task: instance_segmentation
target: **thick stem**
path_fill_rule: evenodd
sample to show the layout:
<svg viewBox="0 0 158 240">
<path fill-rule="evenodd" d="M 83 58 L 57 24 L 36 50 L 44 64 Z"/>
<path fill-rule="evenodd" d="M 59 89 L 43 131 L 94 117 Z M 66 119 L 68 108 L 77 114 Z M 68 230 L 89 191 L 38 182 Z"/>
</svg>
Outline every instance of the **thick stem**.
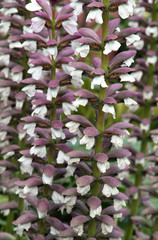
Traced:
<svg viewBox="0 0 158 240">
<path fill-rule="evenodd" d="M 100 134 L 96 139 L 95 146 L 95 154 L 102 152 L 102 146 L 103 138 L 102 133 L 104 129 L 105 115 L 105 114 L 102 110 L 102 106 L 100 106 L 98 110 L 98 113 L 96 126 Z M 106 12 L 103 12 L 103 16 L 102 33 L 102 68 L 105 72 L 105 77 L 107 76 L 108 72 L 108 55 L 103 54 L 104 44 L 104 39 L 108 34 L 108 30 L 109 14 L 108 9 Z M 95 236 L 96 226 L 96 221 L 95 219 L 91 219 L 88 230 L 88 237 L 93 237 Z M 92 195 L 94 196 L 98 196 L 99 192 L 99 183 L 96 181 L 93 185 L 91 191 Z M 100 172 L 97 166 L 96 162 L 94 162 L 93 165 L 93 174 L 96 179 L 100 177 Z M 104 99 L 106 95 L 106 89 L 101 87 L 100 86 L 99 96 L 100 100 Z M 103 0 L 104 5 L 108 8 L 108 1 Z"/>
</svg>

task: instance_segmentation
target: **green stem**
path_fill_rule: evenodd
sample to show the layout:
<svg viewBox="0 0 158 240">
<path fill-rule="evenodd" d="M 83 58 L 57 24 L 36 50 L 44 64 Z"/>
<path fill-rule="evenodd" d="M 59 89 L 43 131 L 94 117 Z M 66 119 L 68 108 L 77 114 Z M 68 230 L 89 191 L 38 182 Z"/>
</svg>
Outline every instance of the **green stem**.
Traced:
<svg viewBox="0 0 158 240">
<path fill-rule="evenodd" d="M 103 12 L 103 16 L 102 33 L 102 68 L 105 72 L 105 78 L 108 74 L 108 55 L 103 54 L 104 44 L 104 39 L 108 34 L 108 27 L 109 17 L 108 6 L 109 2 L 104 0 L 103 2 L 106 7 L 107 7 L 107 11 L 105 12 Z M 95 146 L 95 154 L 102 152 L 102 146 L 103 138 L 102 133 L 104 130 L 105 114 L 102 110 L 102 106 L 100 106 L 98 110 L 98 113 L 96 126 L 100 134 L 96 139 Z M 93 237 L 95 236 L 96 226 L 96 221 L 95 219 L 91 219 L 88 229 L 88 237 Z M 92 196 L 98 196 L 99 192 L 99 183 L 96 181 L 93 185 L 91 190 Z M 100 172 L 97 166 L 96 160 L 95 162 L 94 160 L 93 167 L 93 175 L 97 180 L 100 176 Z M 99 96 L 100 100 L 103 100 L 105 98 L 106 94 L 106 89 L 101 87 L 100 86 Z"/>
</svg>

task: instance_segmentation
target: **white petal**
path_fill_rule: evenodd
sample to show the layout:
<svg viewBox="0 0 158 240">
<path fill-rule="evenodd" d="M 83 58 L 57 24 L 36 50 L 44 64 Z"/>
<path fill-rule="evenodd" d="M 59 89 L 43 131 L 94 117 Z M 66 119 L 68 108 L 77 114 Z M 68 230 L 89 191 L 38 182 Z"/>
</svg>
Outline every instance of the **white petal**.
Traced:
<svg viewBox="0 0 158 240">
<path fill-rule="evenodd" d="M 137 105 L 137 102 L 134 100 L 130 98 L 126 98 L 125 97 L 124 102 L 127 108 L 128 107 L 132 105 Z"/>
<path fill-rule="evenodd" d="M 37 155 L 37 156 L 42 158 L 46 156 L 46 147 L 44 146 L 33 146 L 30 150 L 30 154 L 33 155 Z"/>
<path fill-rule="evenodd" d="M 115 116 L 116 112 L 115 114 L 115 109 L 113 105 L 111 104 L 104 104 L 103 108 L 102 109 L 103 112 L 107 113 L 111 113 L 112 114 L 114 119 L 116 118 L 116 114 Z"/>
<path fill-rule="evenodd" d="M 29 11 L 38 11 L 42 9 L 42 7 L 35 1 L 37 0 L 31 0 L 31 3 L 28 4 L 24 7 Z"/>
<path fill-rule="evenodd" d="M 139 41 L 140 39 L 140 37 L 139 36 L 135 34 L 132 34 L 126 37 L 126 45 L 128 46 L 134 43 L 135 42 Z"/>
<path fill-rule="evenodd" d="M 94 9 L 90 10 L 90 11 L 87 16 L 86 21 L 87 22 L 91 22 L 91 20 L 95 20 L 97 22 L 95 23 L 102 24 L 103 23 L 102 14 L 102 10 L 98 9 Z"/>
<path fill-rule="evenodd" d="M 60 87 L 58 86 L 55 88 L 48 88 L 47 93 L 47 100 L 51 101 L 53 99 L 51 98 L 56 98 L 56 97 L 58 94 Z"/>
<path fill-rule="evenodd" d="M 99 85 L 104 88 L 108 87 L 108 86 L 105 81 L 105 77 L 103 75 L 99 75 L 99 76 L 94 77 L 91 83 L 91 89 L 94 89 L 94 85 L 98 85 L 99 87 Z"/>
<path fill-rule="evenodd" d="M 21 90 L 24 91 L 29 97 L 33 97 L 35 94 L 35 85 L 29 85 L 25 87 Z"/>
<path fill-rule="evenodd" d="M 135 79 L 132 75 L 125 73 L 127 74 L 122 74 L 119 76 L 121 80 L 121 82 L 134 82 L 135 80 Z"/>
<path fill-rule="evenodd" d="M 102 206 L 97 207 L 99 208 L 94 209 L 90 208 L 90 216 L 91 218 L 95 218 L 96 215 L 101 215 L 102 207 Z"/>
<path fill-rule="evenodd" d="M 47 176 L 44 172 L 42 175 L 42 180 L 43 184 L 47 184 L 51 186 L 52 185 L 53 177 L 54 176 Z"/>
<path fill-rule="evenodd" d="M 46 21 L 38 17 L 35 17 L 31 19 L 32 22 L 31 27 L 35 33 L 37 33 L 41 32 L 45 25 Z"/>
<path fill-rule="evenodd" d="M 37 42 L 33 40 L 27 40 L 22 43 L 22 47 L 24 47 L 24 49 L 32 52 L 32 53 L 36 52 L 37 48 Z"/>
<path fill-rule="evenodd" d="M 117 51 L 120 47 L 121 45 L 118 41 L 112 40 L 108 42 L 105 44 L 105 45 L 103 53 L 106 55 L 107 55 L 111 52 L 113 51 Z"/>
<path fill-rule="evenodd" d="M 77 21 L 77 17 L 74 15 L 67 20 L 62 22 L 62 26 L 64 27 L 65 31 L 69 33 L 70 35 L 74 35 L 74 33 L 78 31 L 77 28 L 77 24 L 78 26 Z"/>
<path fill-rule="evenodd" d="M 42 72 L 43 67 L 41 66 L 36 66 L 38 67 L 33 67 L 28 70 L 27 72 L 30 74 L 32 74 L 32 78 L 37 79 L 35 80 L 39 80 L 41 78 Z"/>
<path fill-rule="evenodd" d="M 53 202 L 57 204 L 65 203 L 64 202 L 64 196 L 59 193 L 55 191 L 53 191 L 52 198 Z"/>
<path fill-rule="evenodd" d="M 70 157 L 65 154 L 62 150 L 59 150 L 58 155 L 56 160 L 58 164 L 60 164 L 64 163 L 64 161 L 68 162 L 70 158 Z"/>
<path fill-rule="evenodd" d="M 81 194 L 82 196 L 87 194 L 90 189 L 90 185 L 87 185 L 82 187 L 78 186 L 77 187 L 77 192 Z"/>
</svg>

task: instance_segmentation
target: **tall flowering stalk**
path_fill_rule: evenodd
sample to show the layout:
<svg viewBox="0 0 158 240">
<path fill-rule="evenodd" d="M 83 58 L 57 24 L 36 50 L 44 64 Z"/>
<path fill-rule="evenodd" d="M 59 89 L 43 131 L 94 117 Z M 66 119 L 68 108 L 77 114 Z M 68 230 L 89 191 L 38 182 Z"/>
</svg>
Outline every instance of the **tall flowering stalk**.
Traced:
<svg viewBox="0 0 158 240">
<path fill-rule="evenodd" d="M 140 204 L 144 203 L 143 204 L 145 209 L 141 212 L 147 216 L 154 208 L 149 201 L 150 195 L 145 194 L 141 191 L 149 188 L 145 186 L 142 186 L 147 179 L 154 166 L 154 163 L 150 159 L 153 153 L 152 152 L 151 143 L 154 138 L 152 134 L 155 132 L 152 122 L 155 118 L 156 111 L 154 111 L 155 105 L 155 88 L 156 80 L 155 76 L 156 70 L 155 65 L 157 61 L 156 51 L 157 47 L 157 43 L 156 42 L 158 30 L 157 25 L 157 2 L 139 2 L 135 12 L 135 16 L 131 18 L 130 26 L 141 26 L 141 40 L 136 44 L 133 47 L 140 51 L 139 54 L 141 54 L 142 58 L 138 58 L 136 68 L 136 72 L 133 73 L 133 75 L 136 79 L 135 85 L 141 93 L 137 100 L 140 106 L 140 107 L 135 114 L 125 114 L 124 116 L 129 120 L 136 123 L 136 125 L 139 124 L 140 129 L 137 127 L 133 128 L 133 132 L 131 134 L 130 142 L 133 143 L 137 140 L 141 140 L 141 144 L 139 152 L 135 152 L 133 148 L 133 155 L 135 166 L 134 170 L 135 172 L 135 187 L 132 183 L 128 192 L 129 196 L 134 193 L 133 198 L 130 204 L 131 213 L 132 217 L 129 221 L 126 233 L 125 239 L 130 239 L 133 235 L 134 229 L 137 236 L 148 237 L 144 235 L 138 227 L 138 223 L 143 225 L 143 218 L 135 217 L 135 216 L 139 215 Z M 145 11 L 149 11 L 151 15 L 151 19 L 144 19 Z M 152 218 L 153 224 L 156 225 L 157 224 L 155 218 Z M 149 222 L 147 228 L 152 229 Z M 149 178 L 149 183 L 153 179 Z M 146 166 L 145 161 L 147 161 L 147 169 Z"/>
</svg>

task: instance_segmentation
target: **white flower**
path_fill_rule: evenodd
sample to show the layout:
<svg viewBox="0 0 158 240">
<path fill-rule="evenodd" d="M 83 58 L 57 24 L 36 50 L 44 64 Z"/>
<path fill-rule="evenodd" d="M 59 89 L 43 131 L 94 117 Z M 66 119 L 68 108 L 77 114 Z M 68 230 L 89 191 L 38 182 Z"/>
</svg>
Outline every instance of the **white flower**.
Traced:
<svg viewBox="0 0 158 240">
<path fill-rule="evenodd" d="M 10 120 L 11 122 L 12 116 L 7 116 L 9 117 L 5 117 L 1 119 L 0 118 L 0 123 L 5 124 L 5 125 L 9 124 Z"/>
<path fill-rule="evenodd" d="M 60 233 L 57 229 L 52 226 L 50 228 L 50 233 L 53 235 L 58 235 Z"/>
<path fill-rule="evenodd" d="M 91 20 L 95 20 L 97 22 L 95 23 L 102 24 L 103 23 L 102 14 L 102 10 L 98 9 L 93 9 L 91 10 L 90 10 L 87 16 L 86 21 L 87 22 L 91 22 Z"/>
<path fill-rule="evenodd" d="M 83 58 L 84 58 L 88 55 L 90 50 L 90 46 L 86 44 L 81 45 L 80 43 L 80 46 L 75 49 L 75 55 L 79 55 Z"/>
<path fill-rule="evenodd" d="M 71 35 L 75 35 L 73 34 L 78 31 L 77 28 L 77 24 L 78 26 L 77 21 L 77 17 L 78 16 L 74 15 L 67 20 L 62 22 L 62 25 L 66 32 L 67 32 Z"/>
<path fill-rule="evenodd" d="M 90 216 L 91 218 L 95 218 L 96 215 L 100 215 L 102 210 L 102 206 L 97 207 L 99 208 L 94 209 L 90 208 Z"/>
<path fill-rule="evenodd" d="M 63 71 L 69 75 L 72 73 L 70 72 L 77 70 L 75 68 L 70 66 L 67 64 L 62 64 L 62 67 Z M 78 71 L 78 73 L 79 73 L 79 72 Z"/>
<path fill-rule="evenodd" d="M 38 187 L 31 187 L 25 186 L 23 190 L 24 195 L 26 196 L 27 193 L 28 195 L 28 193 L 32 196 L 37 196 L 38 194 Z"/>
<path fill-rule="evenodd" d="M 111 138 L 111 143 L 112 143 L 114 147 L 119 148 L 123 146 L 123 141 L 126 136 L 127 135 L 113 135 Z M 127 133 L 128 135 L 130 134 L 128 133 Z"/>
<path fill-rule="evenodd" d="M 119 210 L 123 207 L 121 206 L 126 206 L 126 204 L 124 200 L 123 199 L 119 200 L 121 199 L 115 199 L 113 200 L 114 202 L 114 207 L 117 212 Z"/>
<path fill-rule="evenodd" d="M 117 51 L 120 47 L 121 45 L 118 41 L 112 40 L 108 42 L 105 44 L 105 45 L 103 53 L 106 55 L 107 55 L 111 52 L 113 51 Z"/>
<path fill-rule="evenodd" d="M 0 166 L 0 174 L 2 174 L 6 169 L 6 167 Z"/>
<path fill-rule="evenodd" d="M 67 165 L 66 170 L 65 178 L 72 176 L 73 176 L 76 169 L 76 167 L 72 166 L 68 166 Z"/>
<path fill-rule="evenodd" d="M 137 72 L 133 72 L 129 74 L 134 77 L 137 81 L 140 81 L 143 75 L 143 72 L 141 71 L 135 71 Z"/>
<path fill-rule="evenodd" d="M 139 23 L 136 21 L 129 21 L 128 25 L 133 28 L 138 28 L 139 27 Z"/>
<path fill-rule="evenodd" d="M 74 163 L 79 163 L 80 162 L 80 158 L 70 158 L 68 162 L 68 165 L 72 165 Z"/>
<path fill-rule="evenodd" d="M 16 99 L 16 109 L 21 109 L 23 106 L 24 100 L 22 100 Z"/>
<path fill-rule="evenodd" d="M 64 200 L 64 207 L 66 207 L 67 213 L 70 214 L 75 204 L 76 204 L 77 196 L 66 196 Z"/>
<path fill-rule="evenodd" d="M 122 65 L 120 66 L 125 67 L 127 66 L 128 67 L 134 62 L 133 57 L 130 58 L 124 61 Z"/>
<path fill-rule="evenodd" d="M 114 119 L 116 118 L 116 114 L 115 116 L 116 112 L 115 114 L 115 109 L 113 105 L 111 104 L 104 104 L 103 108 L 102 109 L 103 112 L 107 113 L 111 113 L 112 114 Z"/>
<path fill-rule="evenodd" d="M 24 49 L 32 52 L 32 53 L 36 52 L 37 48 L 37 42 L 33 40 L 27 40 L 22 43 L 22 47 L 24 47 Z"/>
<path fill-rule="evenodd" d="M 46 21 L 38 17 L 35 17 L 31 19 L 32 22 L 31 27 L 35 33 L 37 33 L 41 32 L 45 25 Z"/>
<path fill-rule="evenodd" d="M 113 228 L 113 226 L 108 225 L 102 222 L 101 225 L 102 232 L 104 235 L 108 235 L 107 234 L 112 232 Z"/>
<path fill-rule="evenodd" d="M 153 96 L 153 92 L 151 91 L 149 92 L 143 91 L 143 98 L 146 100 L 150 100 Z"/>
<path fill-rule="evenodd" d="M 88 102 L 88 99 L 82 98 L 81 97 L 77 98 L 74 102 L 73 100 L 73 105 L 77 108 L 81 105 L 82 106 L 86 106 Z"/>
<path fill-rule="evenodd" d="M 54 46 L 49 46 L 47 49 L 48 53 L 53 56 L 54 61 L 55 60 L 58 54 L 58 50 L 56 45 Z"/>
<path fill-rule="evenodd" d="M 127 166 L 130 165 L 130 162 L 127 157 L 122 157 L 124 158 L 117 158 L 117 161 L 119 169 L 123 169 Z"/>
<path fill-rule="evenodd" d="M 69 128 L 70 133 L 76 133 L 78 129 L 78 128 L 80 125 L 80 123 L 71 121 L 67 123 L 64 125 L 68 128 Z"/>
<path fill-rule="evenodd" d="M 158 37 L 158 27 L 156 26 L 148 26 L 145 30 L 145 32 L 147 36 L 151 36 L 155 38 Z"/>
<path fill-rule="evenodd" d="M 53 202 L 57 204 L 65 203 L 64 202 L 64 196 L 61 194 L 55 191 L 53 191 L 52 198 Z"/>
<path fill-rule="evenodd" d="M 12 22 L 1 20 L 0 25 L 0 35 L 1 33 L 3 37 L 4 35 L 5 37 L 6 33 L 7 35 L 9 30 L 11 23 Z"/>
<path fill-rule="evenodd" d="M 128 107 L 132 105 L 137 105 L 137 102 L 134 100 L 128 97 L 129 98 L 125 98 L 124 101 L 126 107 Z"/>
<path fill-rule="evenodd" d="M 6 209 L 4 210 L 0 210 L 1 214 L 5 215 L 3 216 L 8 216 L 10 212 L 10 209 Z"/>
<path fill-rule="evenodd" d="M 128 46 L 140 40 L 140 37 L 139 36 L 135 34 L 132 34 L 130 35 L 125 38 L 126 40 L 126 45 Z"/>
<path fill-rule="evenodd" d="M 134 1 L 132 0 L 128 0 L 128 2 L 126 3 L 124 3 L 118 6 L 118 10 L 119 16 L 123 19 L 129 18 L 128 17 L 133 15 L 134 8 L 136 5 Z"/>
<path fill-rule="evenodd" d="M 62 104 L 62 108 L 64 112 L 65 115 L 70 115 L 71 113 L 71 111 L 77 111 L 77 108 L 71 103 L 67 102 L 63 102 Z"/>
<path fill-rule="evenodd" d="M 75 137 L 72 138 L 67 140 L 69 142 L 73 145 L 75 145 L 77 141 L 77 138 Z"/>
<path fill-rule="evenodd" d="M 8 66 L 10 61 L 10 55 L 8 54 L 3 54 L 5 55 L 0 55 L 0 66 L 4 66 L 2 65 L 7 66 Z"/>
<path fill-rule="evenodd" d="M 33 76 L 31 77 L 35 79 L 38 80 L 41 78 L 42 72 L 43 67 L 41 66 L 38 66 L 30 68 L 27 72 Z"/>
<path fill-rule="evenodd" d="M 106 184 L 104 184 L 104 186 L 102 190 L 103 195 L 107 197 L 110 197 L 111 195 L 115 195 L 119 193 L 118 189 L 116 187 L 112 187 Z"/>
<path fill-rule="evenodd" d="M 51 186 L 52 185 L 53 177 L 54 176 L 47 176 L 44 172 L 42 175 L 42 180 L 43 184 L 47 184 Z"/>
<path fill-rule="evenodd" d="M 18 224 L 18 226 L 14 228 L 14 232 L 15 230 L 17 234 L 22 237 L 23 233 L 24 230 L 28 231 L 31 226 L 31 222 L 27 222 L 29 223 L 22 224 Z"/>
<path fill-rule="evenodd" d="M 62 128 L 57 129 L 51 128 L 51 133 L 52 139 L 56 139 L 59 138 L 64 139 L 66 137 L 63 131 L 62 132 Z"/>
<path fill-rule="evenodd" d="M 134 9 L 134 14 L 137 16 L 142 17 L 144 14 L 146 10 L 145 11 L 145 7 L 141 6 L 136 6 Z M 149 1 L 148 0 L 148 2 L 149 2 Z"/>
<path fill-rule="evenodd" d="M 80 143 L 81 145 L 86 144 L 86 149 L 89 150 L 94 146 L 95 142 L 95 138 L 94 137 L 90 137 L 86 135 L 85 134 L 82 138 L 81 140 L 80 138 Z"/>
<path fill-rule="evenodd" d="M 142 131 L 146 131 L 147 132 L 149 130 L 150 126 L 149 124 L 144 125 L 143 123 L 140 124 L 140 128 Z"/>
<path fill-rule="evenodd" d="M 19 72 L 15 73 L 11 72 L 11 77 L 12 81 L 19 83 L 21 82 L 19 81 L 21 81 L 23 77 L 23 73 L 21 72 Z"/>
<path fill-rule="evenodd" d="M 112 215 L 114 216 L 112 217 L 119 219 L 117 218 L 122 218 L 122 213 L 116 213 Z"/>
<path fill-rule="evenodd" d="M 82 86 L 84 83 L 82 79 L 82 72 L 84 71 L 78 70 L 71 72 L 71 74 L 70 74 L 72 77 L 71 82 L 75 88 L 79 88 L 82 87 Z"/>
<path fill-rule="evenodd" d="M 127 74 L 122 74 L 119 76 L 121 80 L 121 82 L 126 82 L 124 81 L 129 82 L 134 82 L 135 80 L 135 79 L 132 75 L 125 73 Z"/>
<path fill-rule="evenodd" d="M 47 100 L 51 101 L 53 99 L 51 98 L 56 98 L 56 97 L 58 94 L 60 87 L 58 86 L 54 88 L 48 88 L 47 93 Z"/>
<path fill-rule="evenodd" d="M 78 236 L 82 236 L 83 235 L 83 231 L 84 225 L 82 224 L 74 227 L 73 228 L 74 232 L 76 232 Z"/>
<path fill-rule="evenodd" d="M 107 169 L 111 168 L 110 167 L 110 163 L 106 161 L 107 162 L 97 162 L 97 166 L 100 171 L 100 172 L 105 173 Z"/>
<path fill-rule="evenodd" d="M 23 34 L 32 33 L 33 33 L 33 30 L 29 27 L 31 26 L 23 26 Z"/>
<path fill-rule="evenodd" d="M 151 135 L 152 141 L 156 144 L 158 144 L 158 135 Z"/>
<path fill-rule="evenodd" d="M 31 146 L 30 153 L 32 155 L 37 155 L 37 156 L 42 158 L 46 156 L 46 147 L 44 146 L 33 146 L 32 148 Z"/>
<path fill-rule="evenodd" d="M 42 7 L 35 1 L 37 0 L 31 0 L 31 3 L 28 4 L 24 7 L 29 11 L 38 11 L 42 9 Z"/>
<path fill-rule="evenodd" d="M 134 42 L 133 45 L 136 49 L 137 50 L 142 50 L 144 46 L 144 40 L 141 40 Z"/>
<path fill-rule="evenodd" d="M 39 106 L 35 108 L 31 115 L 32 116 L 37 116 L 43 118 L 45 117 L 47 113 L 47 109 L 45 105 L 43 106 Z"/>
<path fill-rule="evenodd" d="M 34 132 L 36 125 L 36 123 L 28 123 L 24 125 L 23 129 L 26 130 L 27 134 L 31 136 L 32 138 L 34 136 Z"/>
<path fill-rule="evenodd" d="M 10 8 L 4 8 L 0 9 L 0 12 L 6 16 L 6 15 L 10 15 L 15 13 L 19 13 L 18 12 L 17 8 L 12 7 Z"/>
<path fill-rule="evenodd" d="M 18 41 L 14 42 L 11 42 L 9 45 L 10 50 L 11 49 L 16 48 L 21 48 L 22 46 L 22 44 Z"/>
<path fill-rule="evenodd" d="M 4 73 L 5 78 L 8 78 L 9 76 L 9 68 L 5 67 L 7 68 L 3 68 L 2 71 L 3 75 Z"/>
<path fill-rule="evenodd" d="M 58 164 L 60 164 L 64 163 L 64 161 L 68 162 L 70 158 L 70 157 L 65 154 L 62 150 L 59 150 L 58 155 L 56 160 Z"/>
<path fill-rule="evenodd" d="M 28 85 L 23 88 L 22 87 L 22 91 L 26 93 L 28 95 L 26 96 L 33 97 L 35 94 L 35 85 L 31 85 L 33 84 L 29 85 Z"/>
<path fill-rule="evenodd" d="M 83 186 L 81 187 L 77 185 L 77 192 L 82 195 L 82 196 L 87 194 L 90 189 L 90 185 Z"/>
<path fill-rule="evenodd" d="M 3 155 L 4 160 L 5 160 L 13 156 L 15 153 L 14 151 L 9 151 L 11 152 L 7 152 L 7 153 Z"/>
<path fill-rule="evenodd" d="M 72 2 L 70 5 L 70 7 L 74 8 L 74 9 L 73 13 L 78 16 L 79 15 L 82 13 L 82 9 L 83 3 L 79 2 Z"/>
<path fill-rule="evenodd" d="M 1 141 L 5 140 L 7 134 L 8 133 L 4 131 L 0 131 L 0 141 Z"/>
<path fill-rule="evenodd" d="M 3 101 L 4 105 L 6 105 L 8 100 L 8 96 L 9 98 L 11 88 L 9 87 L 3 87 L 1 88 L 0 89 L 0 100 Z"/>
<path fill-rule="evenodd" d="M 105 88 L 109 86 L 106 84 L 104 75 L 100 75 L 95 77 L 94 77 L 91 83 L 91 89 L 94 89 L 94 85 L 97 85 L 103 87 L 101 88 Z"/>
<path fill-rule="evenodd" d="M 135 162 L 136 165 L 142 165 L 144 168 L 145 164 L 145 159 L 143 158 L 141 159 L 136 159 Z"/>
<path fill-rule="evenodd" d="M 39 219 L 45 218 L 47 215 L 47 211 L 43 212 L 41 212 L 37 207 L 37 211 Z"/>
<path fill-rule="evenodd" d="M 29 173 L 27 174 L 32 175 L 33 169 L 32 165 L 31 167 L 32 160 L 33 159 L 25 156 L 23 156 L 19 159 L 17 160 L 21 163 L 20 168 L 21 172 L 24 173 Z"/>
<path fill-rule="evenodd" d="M 151 64 L 155 65 L 157 61 L 157 56 L 148 56 L 147 59 L 147 65 Z"/>
</svg>

